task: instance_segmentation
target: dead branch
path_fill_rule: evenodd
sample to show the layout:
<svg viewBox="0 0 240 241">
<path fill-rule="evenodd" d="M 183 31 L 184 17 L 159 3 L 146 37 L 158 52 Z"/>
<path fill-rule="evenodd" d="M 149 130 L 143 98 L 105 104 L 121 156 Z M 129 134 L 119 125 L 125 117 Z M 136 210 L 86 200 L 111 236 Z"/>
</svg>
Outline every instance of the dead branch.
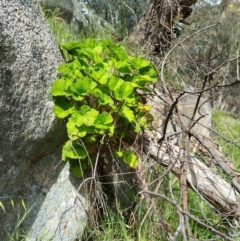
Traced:
<svg viewBox="0 0 240 241">
<path fill-rule="evenodd" d="M 234 187 L 226 181 L 220 176 L 216 174 L 209 168 L 203 163 L 194 156 L 190 154 L 188 158 L 188 162 L 187 179 L 188 186 L 190 187 L 200 195 L 223 215 L 228 216 L 240 217 L 240 212 L 239 205 L 240 195 L 236 191 Z M 186 155 L 184 150 L 176 146 L 167 147 L 166 143 L 161 145 L 161 150 L 159 150 L 159 146 L 156 142 L 145 140 L 144 149 L 148 154 L 152 158 L 158 163 L 164 166 L 169 167 L 174 161 L 175 163 L 172 169 L 172 173 L 173 173 L 178 177 L 180 177 L 181 165 L 181 161 L 179 160 L 176 161 L 174 157 L 178 156 L 182 156 Z M 148 132 L 147 137 L 152 136 L 152 140 L 154 139 L 154 135 Z"/>
<path fill-rule="evenodd" d="M 173 100 L 171 105 L 168 101 L 166 97 L 166 103 L 168 102 L 171 110 L 171 115 L 178 115 L 177 121 L 180 122 L 180 131 L 177 133 L 173 133 L 170 135 L 175 135 L 178 140 L 184 140 L 186 141 L 189 135 L 194 136 L 198 141 L 206 150 L 216 162 L 232 180 L 231 184 L 224 180 L 221 176 L 216 174 L 208 167 L 191 153 L 190 153 L 189 148 L 190 144 L 189 141 L 183 145 L 175 145 L 168 142 L 169 133 L 165 129 L 165 138 L 162 138 L 163 133 L 159 129 L 155 131 L 146 131 L 144 134 L 145 139 L 144 144 L 144 151 L 158 163 L 168 168 L 166 174 L 170 171 L 180 178 L 183 165 L 182 161 L 185 156 L 184 163 L 187 163 L 184 168 L 186 169 L 186 178 L 188 187 L 190 187 L 202 197 L 223 215 L 229 217 L 240 218 L 240 213 L 239 204 L 240 196 L 239 194 L 240 186 L 238 182 L 238 176 L 229 161 L 226 160 L 223 153 L 219 150 L 217 145 L 214 145 L 210 139 L 199 134 L 194 128 L 190 128 L 195 120 L 190 116 L 189 124 L 186 127 L 182 124 L 185 114 L 178 110 L 176 114 L 175 110 L 177 104 Z M 153 109 L 160 109 L 160 104 L 156 107 L 156 102 L 149 99 L 149 102 Z M 200 113 L 201 103 L 198 103 L 199 106 L 198 111 Z M 157 115 L 156 110 L 151 114 Z M 160 144 L 158 140 L 162 140 Z M 157 179 L 160 181 L 161 177 Z M 155 183 L 154 180 L 151 184 Z"/>
<path fill-rule="evenodd" d="M 233 167 L 232 166 L 229 160 L 226 159 L 223 154 L 219 149 L 216 144 L 215 144 L 210 140 L 207 138 L 200 137 L 200 136 L 194 133 L 192 133 L 193 135 L 204 147 L 211 155 L 216 162 L 217 165 L 222 168 L 222 169 L 231 179 L 232 185 L 239 194 L 240 194 L 240 185 L 238 175 Z"/>
<path fill-rule="evenodd" d="M 205 223 L 198 219 L 194 216 L 187 212 L 184 212 L 180 206 L 179 206 L 177 202 L 174 201 L 162 194 L 155 192 L 148 191 L 144 191 L 144 193 L 154 196 L 159 197 L 165 200 L 170 203 L 175 207 L 176 207 L 179 212 L 183 214 L 188 216 L 188 217 L 192 219 L 196 222 L 205 227 L 226 240 L 230 241 L 234 241 L 234 240 L 225 234 L 221 232 L 213 227 Z"/>
</svg>

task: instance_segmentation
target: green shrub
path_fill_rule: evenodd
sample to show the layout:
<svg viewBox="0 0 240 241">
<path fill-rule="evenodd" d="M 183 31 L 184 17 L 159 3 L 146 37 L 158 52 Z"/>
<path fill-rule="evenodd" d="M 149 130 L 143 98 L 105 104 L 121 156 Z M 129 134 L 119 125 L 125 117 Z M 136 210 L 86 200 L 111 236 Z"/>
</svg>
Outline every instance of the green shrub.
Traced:
<svg viewBox="0 0 240 241">
<path fill-rule="evenodd" d="M 146 104 L 146 100 L 139 92 L 148 91 L 147 84 L 156 82 L 156 73 L 150 62 L 139 56 L 135 57 L 128 56 L 123 48 L 108 40 L 87 39 L 86 41 L 74 43 L 69 43 L 61 46 L 67 62 L 59 67 L 58 71 L 61 77 L 55 81 L 52 87 L 51 92 L 55 99 L 54 114 L 59 118 L 67 118 L 67 130 L 69 139 L 65 144 L 62 150 L 62 159 L 65 161 L 70 161 L 70 169 L 75 176 L 81 177 L 84 171 L 92 168 L 98 159 L 100 150 L 104 146 L 110 145 L 116 147 L 113 154 L 116 158 L 120 158 L 133 168 L 137 166 L 137 156 L 128 148 L 124 147 L 121 140 L 128 134 L 135 134 L 148 127 L 153 118 L 149 113 L 150 107 Z"/>
</svg>

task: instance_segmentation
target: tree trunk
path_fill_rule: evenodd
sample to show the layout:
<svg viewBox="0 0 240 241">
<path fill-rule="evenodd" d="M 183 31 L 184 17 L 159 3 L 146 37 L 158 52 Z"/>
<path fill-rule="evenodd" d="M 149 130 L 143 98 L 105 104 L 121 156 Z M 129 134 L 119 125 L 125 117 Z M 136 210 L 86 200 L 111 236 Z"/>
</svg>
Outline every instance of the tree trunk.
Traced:
<svg viewBox="0 0 240 241">
<path fill-rule="evenodd" d="M 185 23 L 184 20 L 191 14 L 192 10 L 190 6 L 196 3 L 198 0 L 172 0 L 168 1 L 164 0 L 152 0 L 149 5 L 148 9 L 144 15 L 137 24 L 129 37 L 129 41 L 133 43 L 138 45 L 142 45 L 151 53 L 155 55 L 164 55 L 165 50 L 170 46 L 172 39 L 176 37 L 174 33 L 174 29 L 178 23 Z"/>
</svg>

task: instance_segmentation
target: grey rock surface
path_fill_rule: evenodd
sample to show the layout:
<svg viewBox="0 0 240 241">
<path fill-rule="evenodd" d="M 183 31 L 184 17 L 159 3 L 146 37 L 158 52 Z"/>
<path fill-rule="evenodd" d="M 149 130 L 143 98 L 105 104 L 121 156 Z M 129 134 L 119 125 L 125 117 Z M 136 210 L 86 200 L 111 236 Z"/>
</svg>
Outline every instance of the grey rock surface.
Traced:
<svg viewBox="0 0 240 241">
<path fill-rule="evenodd" d="M 69 23 L 75 33 L 77 33 L 85 28 L 90 28 L 91 30 L 98 29 L 102 27 L 106 28 L 107 27 L 111 28 L 111 25 L 106 21 L 95 14 L 94 11 L 87 8 L 83 1 L 79 0 L 39 0 L 42 7 L 49 9 L 55 10 L 58 9 L 58 16 L 65 20 L 68 24 Z"/>
<path fill-rule="evenodd" d="M 74 240 L 73 236 L 79 231 L 79 225 L 83 227 L 86 216 L 83 206 L 87 202 L 83 192 L 77 194 L 77 189 L 80 184 L 78 180 L 69 178 L 68 167 L 63 164 L 57 165 L 61 158 L 61 146 L 66 138 L 65 123 L 57 121 L 52 112 L 53 101 L 50 92 L 51 85 L 56 76 L 56 70 L 59 64 L 63 61 L 59 50 L 43 16 L 38 0 L 0 0 L 0 124 L 0 200 L 4 205 L 6 213 L 0 207 L 0 240 L 7 240 L 6 232 L 13 233 L 16 225 L 22 214 L 20 210 L 22 206 L 21 200 L 25 201 L 29 213 L 22 223 L 25 234 L 29 236 L 29 240 L 39 240 L 40 235 L 44 232 L 51 236 L 55 233 L 53 240 Z M 11 207 L 10 199 L 14 200 L 15 208 Z M 81 205 L 73 199 L 81 200 Z"/>
<path fill-rule="evenodd" d="M 78 189 L 81 184 L 81 180 L 77 180 L 69 175 L 69 165 L 62 162 L 59 163 L 61 150 L 60 148 L 50 155 L 45 156 L 43 159 L 37 162 L 26 176 L 25 181 L 29 186 L 30 190 L 26 200 L 32 206 L 28 206 L 32 211 L 26 220 L 23 224 L 23 228 L 31 227 L 28 230 L 26 241 L 33 241 L 37 240 L 36 237 L 41 240 L 52 240 L 56 241 L 61 240 L 75 240 L 83 233 L 86 221 L 86 216 L 85 209 L 87 209 L 86 193 L 82 187 L 78 193 Z"/>
</svg>

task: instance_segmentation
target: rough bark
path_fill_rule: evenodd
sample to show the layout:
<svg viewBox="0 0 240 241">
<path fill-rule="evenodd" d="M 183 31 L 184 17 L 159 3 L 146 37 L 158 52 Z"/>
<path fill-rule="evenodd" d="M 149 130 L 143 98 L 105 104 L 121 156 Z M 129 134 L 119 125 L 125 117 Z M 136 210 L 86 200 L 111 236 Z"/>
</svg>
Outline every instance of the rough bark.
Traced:
<svg viewBox="0 0 240 241">
<path fill-rule="evenodd" d="M 170 46 L 172 39 L 176 37 L 173 32 L 175 26 L 179 23 L 184 23 L 186 18 L 191 15 L 192 9 L 189 7 L 197 2 L 197 0 L 172 0 L 168 1 L 164 0 L 152 0 L 145 14 L 135 26 L 134 30 L 129 37 L 129 41 L 137 45 L 142 46 L 142 45 L 147 49 L 148 53 L 152 53 L 155 55 L 164 55 L 165 50 Z"/>
</svg>

